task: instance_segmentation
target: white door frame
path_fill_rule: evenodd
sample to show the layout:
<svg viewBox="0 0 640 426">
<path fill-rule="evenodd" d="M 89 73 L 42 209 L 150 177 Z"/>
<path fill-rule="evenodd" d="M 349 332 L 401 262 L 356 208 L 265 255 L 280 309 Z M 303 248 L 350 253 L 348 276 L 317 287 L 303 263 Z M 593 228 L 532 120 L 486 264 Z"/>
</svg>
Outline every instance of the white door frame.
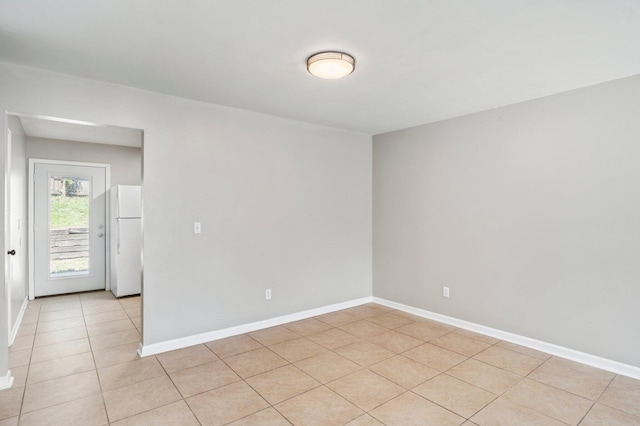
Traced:
<svg viewBox="0 0 640 426">
<path fill-rule="evenodd" d="M 86 162 L 67 161 L 46 159 L 39 159 L 29 158 L 28 187 L 28 235 L 29 253 L 28 257 L 29 271 L 28 277 L 29 285 L 28 296 L 30 301 L 35 299 L 35 282 L 34 278 L 35 272 L 34 221 L 35 219 L 34 212 L 34 176 L 36 164 L 48 164 L 77 166 L 100 167 L 105 169 L 105 188 L 107 192 L 111 186 L 110 183 L 110 164 Z M 108 266 L 110 262 L 109 252 L 110 244 L 109 238 L 106 238 L 105 245 L 105 290 L 110 290 L 110 271 Z M 108 193 L 105 191 L 105 235 L 110 235 L 110 209 Z"/>
</svg>

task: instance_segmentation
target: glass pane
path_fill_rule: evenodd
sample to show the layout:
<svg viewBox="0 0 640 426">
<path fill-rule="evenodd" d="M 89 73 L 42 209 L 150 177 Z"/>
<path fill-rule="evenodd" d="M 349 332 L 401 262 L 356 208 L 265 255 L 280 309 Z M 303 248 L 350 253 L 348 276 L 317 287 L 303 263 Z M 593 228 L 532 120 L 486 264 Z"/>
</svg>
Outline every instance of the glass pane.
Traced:
<svg viewBox="0 0 640 426">
<path fill-rule="evenodd" d="M 81 177 L 51 176 L 49 180 L 50 202 L 49 206 L 50 252 L 50 277 L 57 277 L 75 275 L 84 275 L 89 274 L 89 258 L 90 252 L 89 247 L 89 226 L 91 191 L 90 179 Z"/>
</svg>

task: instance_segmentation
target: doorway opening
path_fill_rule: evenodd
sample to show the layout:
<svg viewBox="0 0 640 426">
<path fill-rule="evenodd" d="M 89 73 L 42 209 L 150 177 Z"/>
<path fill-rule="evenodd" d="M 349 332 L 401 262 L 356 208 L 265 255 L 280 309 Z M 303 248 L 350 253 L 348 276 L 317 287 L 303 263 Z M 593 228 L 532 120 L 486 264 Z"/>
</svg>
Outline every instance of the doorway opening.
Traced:
<svg viewBox="0 0 640 426">
<path fill-rule="evenodd" d="M 5 281 L 10 345 L 15 337 L 28 301 L 37 297 L 99 290 L 111 291 L 110 246 L 111 242 L 110 227 L 109 192 L 112 185 L 127 185 L 140 187 L 140 205 L 143 197 L 142 183 L 143 130 L 50 117 L 8 112 L 5 116 L 6 129 L 5 194 L 6 205 L 5 226 L 5 246 L 14 254 L 5 256 L 5 272 L 13 271 L 5 276 Z M 138 293 L 142 294 L 142 242 L 134 256 L 138 257 L 140 282 Z M 139 240 L 142 240 L 142 220 L 140 216 Z M 137 328 L 142 333 L 141 312 Z"/>
</svg>

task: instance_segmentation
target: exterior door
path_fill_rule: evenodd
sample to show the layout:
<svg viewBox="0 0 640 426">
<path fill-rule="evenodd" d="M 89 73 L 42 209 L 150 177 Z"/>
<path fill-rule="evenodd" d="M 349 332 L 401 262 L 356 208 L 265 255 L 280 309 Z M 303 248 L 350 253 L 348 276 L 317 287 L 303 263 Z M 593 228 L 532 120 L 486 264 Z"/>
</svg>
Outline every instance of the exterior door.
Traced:
<svg viewBox="0 0 640 426">
<path fill-rule="evenodd" d="M 98 166 L 40 163 L 35 162 L 34 167 L 34 296 L 41 296 L 104 289 L 106 281 L 105 275 L 106 233 L 106 168 Z"/>
</svg>

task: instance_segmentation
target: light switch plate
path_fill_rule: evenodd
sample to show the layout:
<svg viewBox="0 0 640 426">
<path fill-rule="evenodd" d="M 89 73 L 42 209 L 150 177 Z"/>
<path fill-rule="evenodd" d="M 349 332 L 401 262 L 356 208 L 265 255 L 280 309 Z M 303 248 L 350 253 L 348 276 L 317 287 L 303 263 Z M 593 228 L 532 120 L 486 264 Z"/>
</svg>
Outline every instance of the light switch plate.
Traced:
<svg viewBox="0 0 640 426">
<path fill-rule="evenodd" d="M 201 234 L 202 231 L 201 224 L 200 222 L 194 222 L 193 229 L 194 234 Z"/>
</svg>

